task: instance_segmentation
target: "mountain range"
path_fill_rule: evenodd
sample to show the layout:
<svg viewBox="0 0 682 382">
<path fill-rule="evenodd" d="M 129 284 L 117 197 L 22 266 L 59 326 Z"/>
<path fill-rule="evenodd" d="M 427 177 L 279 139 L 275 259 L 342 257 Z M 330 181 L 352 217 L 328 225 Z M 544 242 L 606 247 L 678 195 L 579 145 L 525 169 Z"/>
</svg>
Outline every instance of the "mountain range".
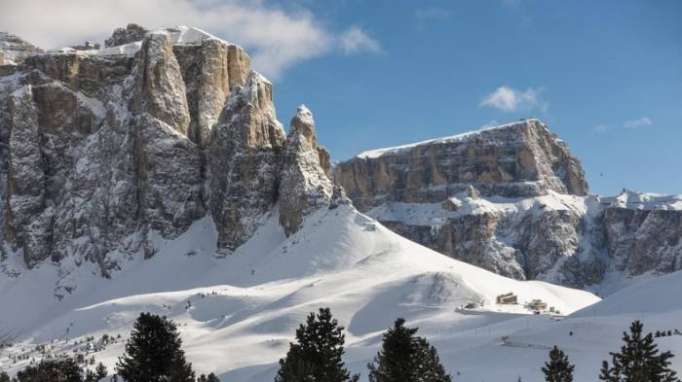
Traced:
<svg viewBox="0 0 682 382">
<path fill-rule="evenodd" d="M 539 369 L 550 346 L 560 342 L 577 361 L 578 380 L 591 380 L 631 319 L 645 315 L 652 330 L 671 330 L 682 314 L 681 304 L 652 302 L 653 297 L 679 287 L 682 264 L 682 196 L 666 196 L 625 191 L 614 198 L 590 195 L 583 168 L 564 143 L 539 120 L 531 119 L 401 147 L 373 150 L 333 166 L 330 154 L 318 143 L 313 113 L 303 105 L 293 112 L 287 133 L 275 114 L 272 83 L 251 68 L 250 58 L 243 48 L 196 28 L 181 26 L 150 31 L 133 24 L 116 30 L 102 47 L 93 43 L 46 52 L 9 33 L 0 34 L 0 220 L 3 234 L 0 262 L 0 335 L 12 345 L 0 349 L 0 368 L 16 372 L 35 359 L 61 353 L 83 353 L 113 367 L 137 315 L 142 310 L 164 315 L 179 323 L 188 357 L 199 372 L 216 372 L 223 381 L 271 381 L 296 327 L 309 312 L 328 305 L 346 328 L 349 367 L 360 373 L 377 351 L 383 330 L 397 317 L 404 317 L 438 347 L 445 364 L 457 381 L 517 379 L 541 381 Z M 518 304 L 499 304 L 500 295 L 514 294 Z M 664 345 L 679 351 L 682 341 L 672 336 Z M 608 296 L 602 302 L 592 291 Z M 100 341 L 105 334 L 116 341 Z"/>
</svg>

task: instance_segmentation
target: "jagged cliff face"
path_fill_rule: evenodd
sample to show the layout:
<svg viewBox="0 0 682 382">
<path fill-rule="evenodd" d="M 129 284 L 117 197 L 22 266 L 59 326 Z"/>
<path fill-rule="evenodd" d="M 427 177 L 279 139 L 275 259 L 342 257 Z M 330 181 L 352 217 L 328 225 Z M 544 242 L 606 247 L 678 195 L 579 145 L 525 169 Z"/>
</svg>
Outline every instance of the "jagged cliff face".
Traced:
<svg viewBox="0 0 682 382">
<path fill-rule="evenodd" d="M 584 196 L 588 190 L 582 169 L 578 161 L 570 155 L 565 144 L 554 136 L 545 125 L 535 119 L 498 128 L 489 129 L 473 134 L 467 134 L 401 147 L 369 151 L 338 166 L 335 175 L 359 208 L 365 209 L 390 201 L 398 201 L 422 203 L 438 202 L 473 185 L 482 195 L 517 196 L 534 196 L 546 194 L 548 190 Z"/>
<path fill-rule="evenodd" d="M 0 65 L 14 65 L 19 64 L 25 60 L 29 56 L 36 54 L 41 53 L 41 49 L 31 44 L 17 36 L 6 32 L 0 32 Z"/>
<path fill-rule="evenodd" d="M 278 202 L 283 206 L 280 216 L 287 234 L 295 232 L 306 213 L 329 204 L 331 184 L 327 162 L 311 160 L 324 150 L 317 146 L 312 125 L 302 134 L 296 123 L 288 140 L 275 115 L 270 82 L 250 69 L 250 57 L 240 48 L 196 29 L 183 27 L 152 32 L 131 25 L 117 31 L 106 43 L 107 49 L 79 52 L 71 50 L 27 56 L 0 72 L 0 192 L 4 202 L 0 207 L 0 219 L 6 251 L 20 252 L 29 268 L 48 259 L 58 261 L 68 257 L 75 262 L 90 261 L 99 263 L 104 274 L 117 266 L 116 259 L 125 254 L 154 255 L 156 250 L 148 238 L 154 232 L 165 238 L 175 238 L 197 220 L 210 214 L 219 234 L 219 247 L 229 252 L 247 240 L 265 216 L 272 213 Z M 306 135 L 305 143 L 298 135 Z"/>
<path fill-rule="evenodd" d="M 624 196 L 611 200 L 588 195 L 588 187 L 579 161 L 571 155 L 566 144 L 548 130 L 547 126 L 536 120 L 527 120 L 471 133 L 393 148 L 369 151 L 336 166 L 335 181 L 344 187 L 356 206 L 398 233 L 447 255 L 516 279 L 538 279 L 579 287 L 598 284 L 609 271 L 631 276 L 654 272 L 670 272 L 681 268 L 682 252 L 680 223 L 682 203 L 663 202 L 651 203 L 618 203 Z"/>
</svg>

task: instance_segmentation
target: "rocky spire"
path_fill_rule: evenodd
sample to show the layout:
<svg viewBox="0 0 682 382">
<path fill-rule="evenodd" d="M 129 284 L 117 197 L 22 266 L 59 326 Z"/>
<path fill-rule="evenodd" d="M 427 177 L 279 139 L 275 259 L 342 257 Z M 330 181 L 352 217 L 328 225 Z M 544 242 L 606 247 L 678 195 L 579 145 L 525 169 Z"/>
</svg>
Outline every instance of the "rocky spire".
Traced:
<svg viewBox="0 0 682 382">
<path fill-rule="evenodd" d="M 299 229 L 305 215 L 316 209 L 329 204 L 333 193 L 333 186 L 329 174 L 329 156 L 326 150 L 317 143 L 314 120 L 312 113 L 305 105 L 300 105 L 291 122 L 291 129 L 287 138 L 287 144 L 284 156 L 282 179 L 279 189 L 279 200 L 280 222 L 288 236 Z"/>
<path fill-rule="evenodd" d="M 272 84 L 257 72 L 251 72 L 244 85 L 233 91 L 216 127 L 207 150 L 207 178 L 209 207 L 219 233 L 219 246 L 231 250 L 235 249 L 249 238 L 277 201 L 277 186 L 280 176 L 281 152 L 285 143 L 285 132 L 276 118 L 272 98 Z"/>
</svg>

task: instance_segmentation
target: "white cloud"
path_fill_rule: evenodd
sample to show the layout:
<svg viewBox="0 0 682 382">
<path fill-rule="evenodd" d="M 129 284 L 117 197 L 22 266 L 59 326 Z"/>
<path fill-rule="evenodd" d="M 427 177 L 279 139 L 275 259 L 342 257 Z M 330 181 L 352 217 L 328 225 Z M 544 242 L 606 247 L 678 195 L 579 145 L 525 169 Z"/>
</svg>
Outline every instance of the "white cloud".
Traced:
<svg viewBox="0 0 682 382">
<path fill-rule="evenodd" d="M 652 126 L 654 121 L 648 117 L 643 117 L 638 119 L 625 121 L 621 125 L 617 124 L 615 125 L 599 124 L 594 127 L 594 131 L 598 133 L 604 133 L 608 131 L 620 129 L 637 129 Z"/>
<path fill-rule="evenodd" d="M 500 124 L 501 123 L 496 120 L 491 120 L 481 125 L 480 129 L 484 129 L 494 127 L 500 125 Z"/>
<path fill-rule="evenodd" d="M 623 125 L 624 128 L 631 129 L 635 129 L 639 128 L 646 127 L 653 125 L 653 121 L 648 117 L 644 117 L 634 120 L 625 121 Z"/>
<path fill-rule="evenodd" d="M 346 54 L 351 54 L 361 52 L 380 53 L 382 49 L 378 41 L 371 37 L 358 26 L 352 26 L 342 34 L 339 39 L 339 43 L 341 47 Z"/>
<path fill-rule="evenodd" d="M 276 77 L 289 67 L 297 62 L 319 56 L 340 48 L 345 49 L 344 45 L 307 10 L 288 11 L 261 0 L 60 0 L 2 0 L 2 10 L 0 14 L 0 23 L 2 29 L 19 35 L 29 41 L 46 48 L 57 48 L 89 40 L 102 41 L 116 28 L 134 22 L 149 28 L 157 28 L 162 26 L 191 25 L 204 29 L 216 35 L 245 47 L 252 56 L 255 68 L 267 75 Z M 379 44 L 360 40 L 356 44 L 357 48 L 371 49 Z"/>
<path fill-rule="evenodd" d="M 541 90 L 530 88 L 524 91 L 516 90 L 506 86 L 499 87 L 493 92 L 485 97 L 480 104 L 480 106 L 492 107 L 505 112 L 513 112 L 538 108 L 542 111 L 546 111 L 548 104 L 541 100 L 540 94 Z"/>
</svg>

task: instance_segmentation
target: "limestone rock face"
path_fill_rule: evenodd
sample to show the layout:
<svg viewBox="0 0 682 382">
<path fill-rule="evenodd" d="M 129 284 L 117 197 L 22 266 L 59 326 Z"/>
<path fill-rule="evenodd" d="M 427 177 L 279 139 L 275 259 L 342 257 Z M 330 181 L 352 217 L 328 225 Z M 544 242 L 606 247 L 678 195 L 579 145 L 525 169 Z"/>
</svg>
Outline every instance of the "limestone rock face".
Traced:
<svg viewBox="0 0 682 382">
<path fill-rule="evenodd" d="M 545 125 L 535 119 L 521 122 L 469 134 L 440 139 L 410 146 L 376 150 L 364 153 L 338 166 L 335 173 L 337 181 L 344 187 L 358 208 L 365 210 L 387 201 L 400 201 L 421 203 L 442 201 L 449 195 L 457 194 L 472 184 L 483 195 L 517 196 L 534 196 L 546 194 L 548 190 L 584 196 L 589 191 L 580 164 L 570 153 L 564 143 L 551 133 Z"/>
<path fill-rule="evenodd" d="M 121 259 L 138 254 L 148 257 L 156 254 L 153 237 L 174 238 L 186 231 L 196 221 L 210 215 L 219 234 L 218 247 L 230 252 L 247 240 L 280 202 L 280 195 L 291 195 L 282 183 L 298 191 L 320 182 L 306 178 L 329 172 L 329 157 L 316 143 L 313 130 L 306 133 L 305 142 L 287 137 L 275 114 L 271 83 L 250 68 L 250 59 L 243 49 L 194 28 L 181 27 L 149 32 L 140 27 L 129 26 L 124 30 L 117 30 L 107 42 L 108 49 L 27 55 L 10 71 L 0 71 L 0 202 L 0 220 L 4 243 L 0 263 L 12 252 L 22 256 L 28 268 L 48 260 L 78 265 L 86 260 L 98 264 L 104 276 L 119 267 Z M 308 173 L 285 180 L 304 149 L 314 150 L 314 161 L 302 164 Z M 287 212 L 301 221 L 314 207 L 305 204 L 300 212 L 286 200 Z M 288 234 L 297 229 L 287 223 L 285 229 Z M 327 178 L 326 189 L 331 196 L 331 181 Z M 128 44 L 126 49 L 110 49 L 121 44 Z M 325 207 L 320 201 L 314 206 Z"/>
<path fill-rule="evenodd" d="M 0 31 L 0 65 L 17 65 L 22 63 L 26 57 L 41 53 L 41 49 L 31 44 L 17 36 L 9 33 Z"/>
<path fill-rule="evenodd" d="M 264 78 L 256 72 L 251 72 L 244 85 L 235 89 L 219 121 L 207 150 L 209 203 L 212 216 L 218 227 L 219 241 L 220 246 L 232 251 L 246 241 L 277 202 L 277 188 L 280 177 L 281 155 L 285 140 L 285 132 L 276 118 L 272 98 L 272 85 Z"/>
<path fill-rule="evenodd" d="M 282 172 L 282 180 L 279 188 L 280 202 L 279 206 L 280 222 L 288 235 L 297 231 L 303 221 L 303 216 L 313 210 L 330 203 L 333 192 L 333 186 L 329 175 L 329 155 L 326 150 L 317 143 L 313 115 L 307 107 L 301 104 L 291 122 L 291 127 L 284 155 L 284 166 Z"/>
<path fill-rule="evenodd" d="M 603 214 L 603 221 L 605 229 L 606 245 L 609 253 L 614 257 L 615 265 L 618 269 L 630 274 L 637 275 L 648 272 L 663 273 L 673 272 L 682 269 L 682 211 L 678 210 L 650 209 L 640 209 L 617 207 L 608 207 Z"/>
<path fill-rule="evenodd" d="M 186 91 L 180 67 L 173 51 L 173 46 L 167 34 L 153 33 L 144 40 L 140 54 L 136 81 L 138 85 L 137 94 L 134 98 L 132 107 L 136 111 L 149 114 L 151 117 L 164 123 L 182 135 L 186 135 L 189 126 L 190 118 L 187 102 Z"/>
<path fill-rule="evenodd" d="M 181 45 L 175 46 L 174 50 L 183 72 L 183 78 L 187 88 L 187 98 L 191 119 L 188 135 L 193 142 L 203 146 L 210 140 L 212 128 L 216 123 L 232 88 L 243 86 L 250 70 L 250 60 L 244 51 L 239 47 L 208 38 L 197 45 Z"/>
<path fill-rule="evenodd" d="M 347 190 L 355 205 L 399 234 L 442 253 L 506 276 L 518 279 L 538 279 L 576 287 L 584 287 L 600 283 L 606 273 L 614 272 L 630 277 L 650 272 L 661 273 L 680 269 L 682 257 L 680 222 L 682 215 L 682 198 L 651 197 L 644 194 L 626 193 L 615 198 L 600 198 L 589 194 L 581 163 L 570 154 L 566 145 L 537 120 L 529 120 L 471 133 L 394 148 L 369 151 L 336 166 L 334 179 Z"/>
</svg>

